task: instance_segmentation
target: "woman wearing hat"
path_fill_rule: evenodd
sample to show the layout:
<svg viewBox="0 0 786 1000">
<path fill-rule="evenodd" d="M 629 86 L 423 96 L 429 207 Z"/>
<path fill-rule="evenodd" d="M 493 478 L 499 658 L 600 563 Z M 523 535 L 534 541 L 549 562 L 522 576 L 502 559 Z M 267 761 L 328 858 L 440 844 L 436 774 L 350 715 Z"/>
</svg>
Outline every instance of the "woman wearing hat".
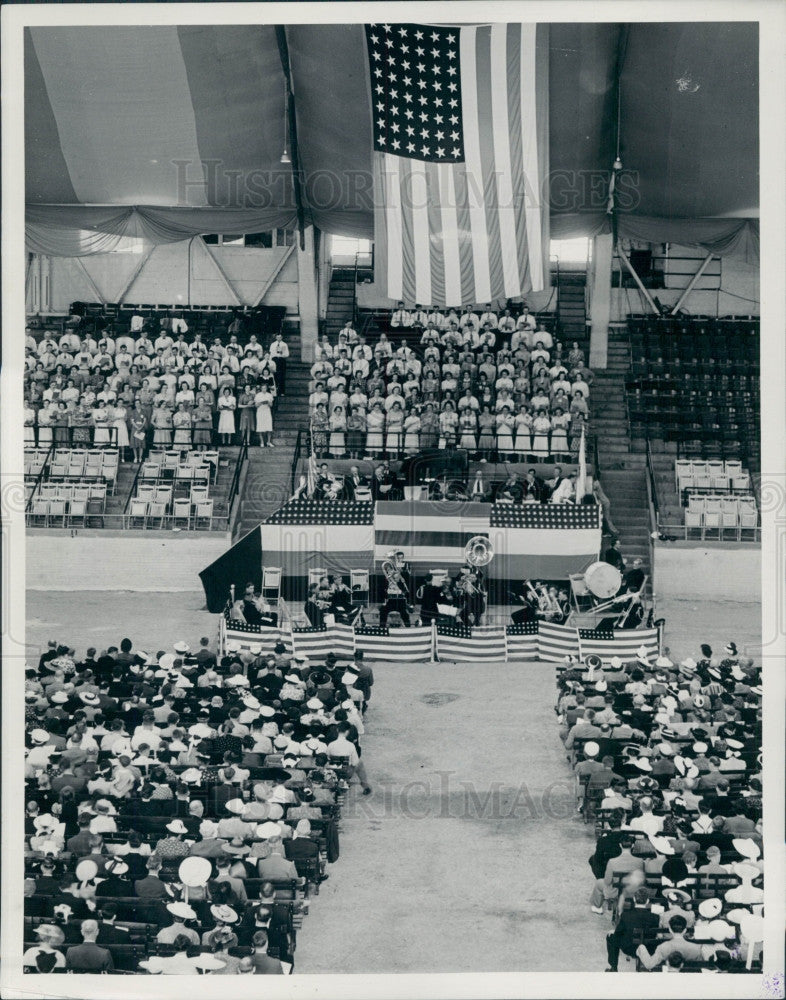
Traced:
<svg viewBox="0 0 786 1000">
<path fill-rule="evenodd" d="M 62 929 L 53 924 L 40 924 L 34 931 L 39 940 L 39 944 L 28 949 L 23 953 L 22 962 L 25 971 L 44 974 L 52 972 L 56 969 L 64 969 L 66 964 L 64 955 L 58 949 L 64 944 L 65 936 Z"/>
</svg>

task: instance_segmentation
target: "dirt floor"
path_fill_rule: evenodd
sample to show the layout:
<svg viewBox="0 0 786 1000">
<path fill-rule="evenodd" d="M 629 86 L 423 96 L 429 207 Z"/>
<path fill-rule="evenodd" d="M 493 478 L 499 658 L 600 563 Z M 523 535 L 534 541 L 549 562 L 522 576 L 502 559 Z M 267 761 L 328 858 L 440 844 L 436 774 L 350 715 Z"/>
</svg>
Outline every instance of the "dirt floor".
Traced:
<svg viewBox="0 0 786 1000">
<path fill-rule="evenodd" d="M 364 799 L 353 789 L 344 812 L 340 857 L 314 901 L 299 937 L 295 971 L 302 973 L 359 973 L 501 971 L 601 971 L 605 966 L 604 938 L 609 922 L 589 912 L 591 834 L 575 812 L 572 778 L 558 737 L 554 711 L 554 666 L 543 663 L 483 665 L 441 663 L 404 665 L 374 664 L 376 682 L 362 747 L 374 794 Z M 28 660 L 51 638 L 72 644 L 80 655 L 89 644 L 101 647 L 126 635 L 145 650 L 168 649 L 179 638 L 195 644 L 201 635 L 216 637 L 216 618 L 204 612 L 202 594 L 28 593 Z M 761 644 L 758 609 L 751 605 L 684 603 L 659 610 L 668 620 L 666 643 L 677 656 L 695 655 L 702 640 L 720 647 L 731 639 L 754 656 Z"/>
</svg>

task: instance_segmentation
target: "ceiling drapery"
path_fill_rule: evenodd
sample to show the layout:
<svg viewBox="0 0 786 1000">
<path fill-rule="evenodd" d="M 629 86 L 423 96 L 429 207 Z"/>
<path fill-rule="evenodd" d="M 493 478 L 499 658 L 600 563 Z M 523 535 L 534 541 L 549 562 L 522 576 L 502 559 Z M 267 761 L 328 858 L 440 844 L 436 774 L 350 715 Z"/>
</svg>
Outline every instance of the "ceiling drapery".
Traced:
<svg viewBox="0 0 786 1000">
<path fill-rule="evenodd" d="M 141 236 L 154 243 L 178 241 L 203 232 L 243 233 L 292 226 L 297 216 L 290 164 L 281 160 L 287 139 L 284 77 L 273 25 L 28 28 L 25 41 L 26 132 L 25 136 L 28 242 L 31 250 L 67 256 L 107 251 L 123 236 Z M 702 245 L 719 253 L 756 254 L 758 241 L 758 61 L 756 23 L 628 24 L 619 72 L 620 153 L 624 168 L 617 187 L 618 233 L 635 238 Z M 286 28 L 297 120 L 304 218 L 327 233 L 373 238 L 370 110 L 362 25 L 299 25 Z M 549 200 L 552 238 L 593 234 L 607 230 L 608 174 L 616 152 L 617 79 L 621 24 L 552 24 L 549 28 L 549 183 L 542 187 Z"/>
</svg>

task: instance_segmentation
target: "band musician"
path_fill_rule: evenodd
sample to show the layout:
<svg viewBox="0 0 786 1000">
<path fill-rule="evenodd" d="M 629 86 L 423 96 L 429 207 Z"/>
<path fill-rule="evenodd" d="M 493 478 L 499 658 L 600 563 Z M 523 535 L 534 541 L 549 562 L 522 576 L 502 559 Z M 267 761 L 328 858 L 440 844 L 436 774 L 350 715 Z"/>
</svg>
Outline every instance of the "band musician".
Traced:
<svg viewBox="0 0 786 1000">
<path fill-rule="evenodd" d="M 416 594 L 417 599 L 421 602 L 420 615 L 420 620 L 423 625 L 429 625 L 439 617 L 439 613 L 437 605 L 440 598 L 441 588 L 434 583 L 434 578 L 432 574 L 428 574 L 423 584 L 418 590 Z"/>
<path fill-rule="evenodd" d="M 400 551 L 390 552 L 387 560 L 383 564 L 383 571 L 385 575 L 385 601 L 380 610 L 379 622 L 382 627 L 386 626 L 388 617 L 391 611 L 398 611 L 404 626 L 410 626 L 410 610 L 409 603 L 411 592 L 411 577 L 404 560 L 404 553 Z"/>
<path fill-rule="evenodd" d="M 533 621 L 544 621 L 556 624 L 564 624 L 569 611 L 567 595 L 565 591 L 560 592 L 555 586 L 549 587 L 538 581 L 525 580 L 523 586 L 523 593 L 513 596 L 525 606 L 513 613 L 511 617 L 514 624 L 522 624 Z"/>
<path fill-rule="evenodd" d="M 596 627 L 597 631 L 632 629 L 638 628 L 644 620 L 645 612 L 640 590 L 628 587 L 626 591 L 614 598 L 614 604 L 619 610 L 616 614 L 608 616 L 600 621 Z"/>
<path fill-rule="evenodd" d="M 336 623 L 353 625 L 361 612 L 361 607 L 353 605 L 351 591 L 341 578 L 331 577 L 328 578 L 331 586 L 330 605 L 330 611 L 334 616 Z"/>
<path fill-rule="evenodd" d="M 325 591 L 320 589 L 320 583 L 313 583 L 309 585 L 306 601 L 304 605 L 304 613 L 311 626 L 317 628 L 322 628 L 325 624 L 325 613 L 330 607 L 330 599 L 325 597 Z"/>
<path fill-rule="evenodd" d="M 458 619 L 464 624 L 478 626 L 486 607 L 486 592 L 482 573 L 478 568 L 471 566 L 464 566 L 461 570 L 454 583 L 453 589 L 457 603 L 460 609 Z"/>
</svg>

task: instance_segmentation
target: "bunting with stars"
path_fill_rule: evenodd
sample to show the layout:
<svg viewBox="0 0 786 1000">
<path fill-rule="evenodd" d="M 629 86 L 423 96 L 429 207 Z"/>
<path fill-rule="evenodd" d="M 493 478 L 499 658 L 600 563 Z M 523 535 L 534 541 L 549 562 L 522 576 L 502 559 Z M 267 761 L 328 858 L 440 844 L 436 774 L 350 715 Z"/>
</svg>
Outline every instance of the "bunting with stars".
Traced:
<svg viewBox="0 0 786 1000">
<path fill-rule="evenodd" d="M 535 24 L 498 24 L 462 27 L 410 24 L 373 24 L 366 27 L 373 119 L 376 274 L 388 297 L 411 304 L 446 306 L 504 301 L 544 287 L 543 247 L 545 238 L 540 195 L 544 160 L 538 106 L 541 85 Z"/>
</svg>

